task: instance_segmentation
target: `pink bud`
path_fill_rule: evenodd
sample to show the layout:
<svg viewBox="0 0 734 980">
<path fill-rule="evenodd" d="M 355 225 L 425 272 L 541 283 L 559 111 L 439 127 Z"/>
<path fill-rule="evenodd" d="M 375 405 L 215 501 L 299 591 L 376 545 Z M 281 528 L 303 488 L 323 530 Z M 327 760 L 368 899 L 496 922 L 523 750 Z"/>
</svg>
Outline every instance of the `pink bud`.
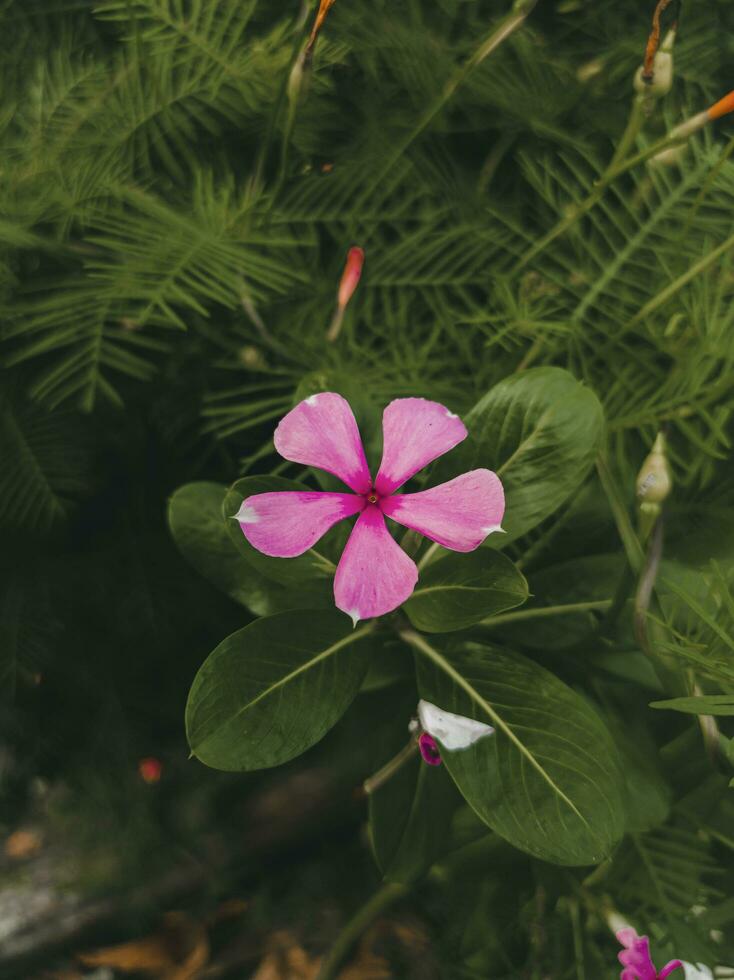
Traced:
<svg viewBox="0 0 734 980">
<path fill-rule="evenodd" d="M 358 247 L 351 247 L 348 252 L 347 259 L 342 275 L 339 286 L 338 297 L 338 307 L 343 310 L 347 305 L 358 285 L 361 275 L 364 259 L 364 252 L 362 248 Z"/>
<path fill-rule="evenodd" d="M 437 742 L 430 734 L 424 732 L 420 735 L 419 742 L 419 747 L 422 758 L 428 764 L 434 766 L 441 765 L 442 761 L 439 748 Z"/>
</svg>

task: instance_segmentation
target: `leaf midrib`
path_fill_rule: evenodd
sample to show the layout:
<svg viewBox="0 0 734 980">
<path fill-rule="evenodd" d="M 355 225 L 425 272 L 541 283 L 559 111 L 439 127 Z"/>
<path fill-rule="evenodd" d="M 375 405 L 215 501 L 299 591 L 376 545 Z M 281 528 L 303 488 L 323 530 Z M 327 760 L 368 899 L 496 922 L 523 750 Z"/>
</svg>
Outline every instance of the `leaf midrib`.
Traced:
<svg viewBox="0 0 734 980">
<path fill-rule="evenodd" d="M 420 596 L 439 591 L 456 591 L 487 592 L 519 599 L 524 598 L 524 594 L 512 592 L 505 589 L 488 586 L 472 586 L 448 583 L 443 585 L 426 586 L 415 590 L 411 596 L 409 601 Z"/>
<path fill-rule="evenodd" d="M 375 627 L 370 624 L 355 631 L 338 641 L 263 690 L 253 699 L 242 706 L 224 722 L 219 725 L 197 745 L 198 750 L 203 748 L 214 736 L 237 720 L 241 715 L 250 710 L 261 701 L 292 681 L 298 676 L 334 654 L 344 647 L 369 634 Z"/>
<path fill-rule="evenodd" d="M 556 795 L 563 800 L 593 836 L 593 830 L 586 819 L 573 802 L 557 784 L 533 754 L 517 736 L 509 725 L 478 692 L 443 656 L 426 642 L 419 634 L 406 629 L 400 633 L 405 642 L 421 651 L 438 667 L 451 677 L 487 715 L 494 723 L 512 742 L 521 754 L 548 784 Z"/>
</svg>

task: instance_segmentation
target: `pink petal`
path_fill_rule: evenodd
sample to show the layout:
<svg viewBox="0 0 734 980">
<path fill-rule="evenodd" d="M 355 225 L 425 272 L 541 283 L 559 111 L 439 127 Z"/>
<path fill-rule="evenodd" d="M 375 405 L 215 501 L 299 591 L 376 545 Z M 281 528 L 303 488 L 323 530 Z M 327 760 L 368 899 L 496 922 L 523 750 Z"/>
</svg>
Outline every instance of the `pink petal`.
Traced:
<svg viewBox="0 0 734 980">
<path fill-rule="evenodd" d="M 355 494 L 300 491 L 279 491 L 252 495 L 244 500 L 238 513 L 235 517 L 250 544 L 264 554 L 275 557 L 295 557 L 307 551 L 337 522 L 362 510 L 366 504 L 364 498 Z"/>
<path fill-rule="evenodd" d="M 679 960 L 674 960 L 666 964 L 660 972 L 657 980 L 664 980 L 675 970 L 679 968 L 683 969 L 683 963 Z"/>
<path fill-rule="evenodd" d="M 402 485 L 412 476 L 438 457 L 449 451 L 467 436 L 467 431 L 461 420 L 441 404 L 419 398 L 406 398 L 392 401 L 385 409 L 383 415 L 383 457 L 375 485 L 378 494 L 386 496 Z"/>
<path fill-rule="evenodd" d="M 418 572 L 415 564 L 389 534 L 382 514 L 376 505 L 368 505 L 361 514 L 352 531 L 337 568 L 334 587 L 336 606 L 352 618 L 353 622 L 383 615 L 394 610 L 410 596 L 417 582 Z"/>
<path fill-rule="evenodd" d="M 275 447 L 279 454 L 288 460 L 319 468 L 335 475 L 357 493 L 368 493 L 372 485 L 370 474 L 356 421 L 348 402 L 340 395 L 329 391 L 313 395 L 301 402 L 282 419 L 276 429 L 274 436 Z"/>
<path fill-rule="evenodd" d="M 502 484 L 497 474 L 485 469 L 478 469 L 463 474 L 448 482 L 427 490 L 412 494 L 399 494 L 380 500 L 380 507 L 385 515 L 450 549 L 462 552 L 473 551 L 492 531 L 500 531 L 505 504 Z"/>
<path fill-rule="evenodd" d="M 657 980 L 657 973 L 650 956 L 649 947 L 649 939 L 645 936 L 640 937 L 633 928 L 627 928 L 617 931 L 616 936 L 620 943 L 626 948 L 617 955 L 621 964 L 629 969 L 622 972 L 623 978 L 626 972 L 630 980 Z"/>
</svg>

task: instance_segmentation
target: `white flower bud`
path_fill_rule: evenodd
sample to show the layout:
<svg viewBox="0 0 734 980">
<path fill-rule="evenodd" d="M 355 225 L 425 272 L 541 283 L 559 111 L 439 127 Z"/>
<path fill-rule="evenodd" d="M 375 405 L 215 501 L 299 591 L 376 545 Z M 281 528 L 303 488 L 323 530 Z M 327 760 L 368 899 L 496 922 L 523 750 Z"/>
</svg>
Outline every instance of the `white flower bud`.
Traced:
<svg viewBox="0 0 734 980">
<path fill-rule="evenodd" d="M 687 148 L 684 144 L 678 144 L 661 151 L 648 161 L 648 166 L 655 167 L 665 167 L 672 166 L 680 161 L 686 152 Z"/>
<path fill-rule="evenodd" d="M 673 47 L 675 39 L 675 30 L 670 30 L 654 57 L 651 77 L 646 78 L 644 72 L 644 66 L 640 66 L 634 78 L 634 88 L 638 94 L 654 98 L 658 98 L 667 94 L 672 89 L 674 64 L 673 60 Z"/>
<path fill-rule="evenodd" d="M 664 96 L 671 90 L 673 81 L 673 55 L 660 51 L 655 55 L 652 78 L 648 81 L 644 78 L 644 66 L 639 67 L 634 78 L 634 90 L 639 94 L 656 98 Z"/>
</svg>

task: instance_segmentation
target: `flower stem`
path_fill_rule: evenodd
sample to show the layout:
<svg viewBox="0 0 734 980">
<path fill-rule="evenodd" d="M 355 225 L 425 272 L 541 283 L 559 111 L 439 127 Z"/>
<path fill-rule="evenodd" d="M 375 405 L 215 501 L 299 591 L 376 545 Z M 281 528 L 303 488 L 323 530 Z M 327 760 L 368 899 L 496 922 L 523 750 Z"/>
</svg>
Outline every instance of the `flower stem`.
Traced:
<svg viewBox="0 0 734 980">
<path fill-rule="evenodd" d="M 411 738 L 408 744 L 380 769 L 373 775 L 364 781 L 363 788 L 366 795 L 371 795 L 393 776 L 403 765 L 413 757 L 418 750 L 418 742 L 415 738 Z"/>
<path fill-rule="evenodd" d="M 419 570 L 423 570 L 433 559 L 440 546 L 437 542 L 433 542 L 429 547 L 419 561 L 418 560 L 417 566 Z"/>
<path fill-rule="evenodd" d="M 606 610 L 613 604 L 611 599 L 596 600 L 521 610 L 492 617 L 482 620 L 478 625 L 490 627 L 520 621 L 551 616 L 569 614 L 591 610 Z"/>
<path fill-rule="evenodd" d="M 384 911 L 407 894 L 408 885 L 397 882 L 388 882 L 375 892 L 371 898 L 364 904 L 344 927 L 322 963 L 316 980 L 336 980 L 340 969 L 358 939 L 371 923 Z"/>
</svg>

